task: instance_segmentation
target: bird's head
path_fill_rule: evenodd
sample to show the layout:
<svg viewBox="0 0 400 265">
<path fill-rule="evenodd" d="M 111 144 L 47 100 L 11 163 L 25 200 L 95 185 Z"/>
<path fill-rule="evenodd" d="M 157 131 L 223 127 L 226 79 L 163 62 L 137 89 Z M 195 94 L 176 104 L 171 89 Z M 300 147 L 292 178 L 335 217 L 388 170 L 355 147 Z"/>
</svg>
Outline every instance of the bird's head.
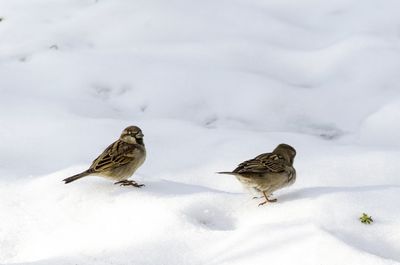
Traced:
<svg viewBox="0 0 400 265">
<path fill-rule="evenodd" d="M 127 143 L 134 144 L 139 144 L 144 145 L 143 140 L 143 136 L 144 136 L 140 128 L 136 126 L 130 126 L 126 128 L 125 128 L 122 133 L 119 139 Z"/>
<path fill-rule="evenodd" d="M 283 144 L 279 144 L 274 150 L 273 153 L 281 155 L 291 164 L 289 165 L 293 165 L 294 159 L 296 155 L 296 150 L 291 146 L 287 144 L 281 143 Z"/>
</svg>

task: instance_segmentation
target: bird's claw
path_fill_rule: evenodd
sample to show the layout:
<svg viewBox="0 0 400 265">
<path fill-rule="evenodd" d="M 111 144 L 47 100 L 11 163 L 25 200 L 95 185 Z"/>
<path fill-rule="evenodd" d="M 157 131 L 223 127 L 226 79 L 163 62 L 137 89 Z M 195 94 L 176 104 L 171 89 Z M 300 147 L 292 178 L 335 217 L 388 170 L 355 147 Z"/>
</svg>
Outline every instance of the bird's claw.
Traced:
<svg viewBox="0 0 400 265">
<path fill-rule="evenodd" d="M 139 184 L 136 182 L 132 180 L 122 180 L 124 181 L 120 181 L 113 183 L 116 184 L 120 184 L 120 186 L 133 186 L 139 188 L 145 186 L 144 184 Z"/>
<path fill-rule="evenodd" d="M 263 205 L 267 203 L 267 201 L 265 201 L 260 203 L 259 202 L 258 207 Z"/>
</svg>

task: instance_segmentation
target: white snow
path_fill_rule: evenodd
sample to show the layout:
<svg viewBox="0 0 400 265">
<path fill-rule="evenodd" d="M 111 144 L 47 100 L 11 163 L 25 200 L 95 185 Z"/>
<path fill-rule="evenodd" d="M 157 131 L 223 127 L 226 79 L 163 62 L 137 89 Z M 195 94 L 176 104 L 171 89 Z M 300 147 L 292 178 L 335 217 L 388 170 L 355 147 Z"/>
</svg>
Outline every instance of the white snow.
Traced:
<svg viewBox="0 0 400 265">
<path fill-rule="evenodd" d="M 154 0 L 0 0 L 0 196 L 0 264 L 174 265 L 201 264 L 217 265 L 299 264 L 309 265 L 364 264 L 400 264 L 400 141 L 398 136 L 400 128 L 400 2 L 394 0 L 376 1 L 346 0 L 320 1 L 312 0 L 288 1 L 236 0 L 232 1 Z M 214 174 L 222 170 L 232 170 L 240 162 L 272 149 L 281 142 L 293 145 L 298 153 L 294 163 L 298 173 L 297 182 L 291 187 L 275 192 L 279 202 L 261 207 L 234 177 Z M 138 125 L 143 129 L 148 156 L 146 162 L 132 178 L 147 185 L 142 189 L 116 186 L 106 179 L 91 177 L 66 185 L 60 180 L 86 169 L 94 158 L 129 125 Z M 363 224 L 357 219 L 364 212 L 372 216 L 374 222 L 370 225 Z"/>
</svg>

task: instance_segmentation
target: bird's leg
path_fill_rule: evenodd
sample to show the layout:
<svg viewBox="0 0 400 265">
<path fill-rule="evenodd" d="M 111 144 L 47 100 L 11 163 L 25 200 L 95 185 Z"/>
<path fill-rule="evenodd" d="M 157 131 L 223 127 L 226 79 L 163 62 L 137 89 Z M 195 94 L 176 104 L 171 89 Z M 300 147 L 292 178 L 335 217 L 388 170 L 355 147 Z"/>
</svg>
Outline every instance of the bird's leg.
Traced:
<svg viewBox="0 0 400 265">
<path fill-rule="evenodd" d="M 123 180 L 121 181 L 116 182 L 113 184 L 120 184 L 120 186 L 133 186 L 139 188 L 146 185 L 143 184 L 139 184 L 136 182 L 132 180 Z"/>
<path fill-rule="evenodd" d="M 258 205 L 259 206 L 266 204 L 268 202 L 272 203 L 277 201 L 277 199 L 269 199 L 265 192 L 263 192 L 263 194 L 266 200 Z"/>
<path fill-rule="evenodd" d="M 255 196 L 251 199 L 260 199 L 264 197 L 264 194 L 263 196 L 258 196 L 260 197 L 257 196 Z M 275 199 L 271 200 L 267 199 L 268 202 L 275 202 L 278 200 Z M 269 195 L 274 195 L 272 193 Z"/>
</svg>

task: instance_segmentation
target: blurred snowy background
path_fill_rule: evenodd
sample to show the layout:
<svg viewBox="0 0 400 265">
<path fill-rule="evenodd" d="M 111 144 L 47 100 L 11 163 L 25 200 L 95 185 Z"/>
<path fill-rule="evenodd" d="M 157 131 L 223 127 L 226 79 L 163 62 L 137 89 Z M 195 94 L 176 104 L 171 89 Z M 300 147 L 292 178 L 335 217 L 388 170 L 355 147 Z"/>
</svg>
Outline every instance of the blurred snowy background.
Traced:
<svg viewBox="0 0 400 265">
<path fill-rule="evenodd" d="M 400 264 L 400 210 L 396 202 L 400 200 L 400 86 L 400 2 L 393 0 L 375 1 L 347 0 L 319 1 L 235 0 L 231 1 L 155 0 L 0 0 L 0 264 L 149 264 L 153 265 L 220 264 Z M 282 141 L 292 145 L 299 151 L 295 162 L 299 177 L 293 187 L 275 193 L 279 203 L 260 207 L 233 177 L 216 175 L 216 171 L 233 169 L 241 161 L 271 150 Z M 143 190 L 115 186 L 109 181 L 93 176 L 65 186 L 61 180 L 84 169 L 129 125 L 138 125 L 143 129 L 148 155 L 146 163 L 136 172 L 135 179 L 146 184 Z M 371 214 L 375 221 L 372 225 L 363 225 L 357 220 L 363 211 Z"/>
</svg>

